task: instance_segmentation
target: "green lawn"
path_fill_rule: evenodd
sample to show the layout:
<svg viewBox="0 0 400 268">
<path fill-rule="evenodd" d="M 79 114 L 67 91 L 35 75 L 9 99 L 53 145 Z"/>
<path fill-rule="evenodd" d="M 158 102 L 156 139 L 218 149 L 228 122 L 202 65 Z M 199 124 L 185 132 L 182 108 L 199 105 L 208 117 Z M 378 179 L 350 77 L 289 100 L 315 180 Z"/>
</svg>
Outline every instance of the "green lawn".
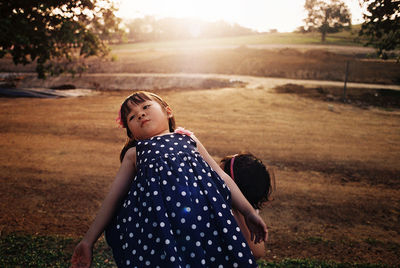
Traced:
<svg viewBox="0 0 400 268">
<path fill-rule="evenodd" d="M 111 46 L 112 50 L 127 49 L 146 49 L 169 48 L 196 47 L 230 46 L 250 45 L 273 44 L 318 44 L 333 45 L 362 46 L 362 43 L 356 41 L 359 27 L 355 26 L 352 30 L 332 34 L 328 34 L 324 43 L 321 42 L 321 35 L 318 33 L 308 33 L 304 34 L 300 33 L 272 33 L 258 34 L 245 36 L 229 37 L 220 38 L 198 39 L 180 40 L 157 42 L 127 43 L 125 44 L 113 45 Z"/>
<path fill-rule="evenodd" d="M 69 262 L 74 246 L 78 241 L 74 239 L 57 236 L 37 236 L 21 234 L 10 234 L 0 236 L 0 267 L 69 267 Z M 377 264 L 338 263 L 307 259 L 286 259 L 279 262 L 258 261 L 260 268 L 267 267 L 277 267 L 281 268 L 294 267 L 325 267 L 329 268 L 350 267 L 387 267 Z M 102 237 L 96 244 L 94 251 L 93 267 L 116 267 L 113 261 L 111 251 Z"/>
</svg>

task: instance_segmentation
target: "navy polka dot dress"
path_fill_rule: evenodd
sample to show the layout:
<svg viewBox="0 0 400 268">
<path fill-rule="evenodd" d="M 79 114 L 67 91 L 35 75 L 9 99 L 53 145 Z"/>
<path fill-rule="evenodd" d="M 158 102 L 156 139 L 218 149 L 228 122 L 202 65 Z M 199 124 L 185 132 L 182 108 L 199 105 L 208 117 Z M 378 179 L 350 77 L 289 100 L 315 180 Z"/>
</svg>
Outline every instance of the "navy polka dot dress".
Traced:
<svg viewBox="0 0 400 268">
<path fill-rule="evenodd" d="M 230 201 L 230 191 L 218 174 L 204 161 L 197 150 L 195 141 L 189 136 L 176 133 L 166 134 L 137 142 L 137 173 L 128 193 L 112 221 L 106 229 L 106 238 L 113 251 L 114 259 L 119 267 L 258 267 L 255 260 L 237 225 L 231 212 Z"/>
</svg>

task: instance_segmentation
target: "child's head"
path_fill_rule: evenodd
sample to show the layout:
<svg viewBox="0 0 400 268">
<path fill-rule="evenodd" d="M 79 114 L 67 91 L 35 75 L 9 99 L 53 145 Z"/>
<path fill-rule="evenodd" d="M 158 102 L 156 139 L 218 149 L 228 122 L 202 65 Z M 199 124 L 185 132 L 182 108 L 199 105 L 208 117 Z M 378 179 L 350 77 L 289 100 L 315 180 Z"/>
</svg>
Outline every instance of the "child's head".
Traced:
<svg viewBox="0 0 400 268">
<path fill-rule="evenodd" d="M 128 117 L 132 110 L 133 105 L 139 105 L 147 101 L 156 101 L 166 112 L 168 108 L 169 110 L 169 105 L 157 95 L 153 93 L 149 92 L 141 91 L 137 91 L 126 98 L 124 102 L 122 103 L 120 111 L 120 116 L 119 120 L 122 127 L 126 128 L 127 135 L 132 141 L 134 138 L 134 134 L 128 125 Z M 169 131 L 173 132 L 175 128 L 175 120 L 173 115 L 168 118 Z"/>
<path fill-rule="evenodd" d="M 232 178 L 248 201 L 254 208 L 259 209 L 261 208 L 263 203 L 270 200 L 275 185 L 273 172 L 269 171 L 264 164 L 260 160 L 250 153 L 242 153 L 231 156 L 227 156 L 221 160 L 221 168 Z"/>
<path fill-rule="evenodd" d="M 175 120 L 171 110 L 168 104 L 157 95 L 153 93 L 142 91 L 138 91 L 127 97 L 121 106 L 119 117 L 117 119 L 122 127 L 126 129 L 128 140 L 122 150 L 120 156 L 121 163 L 128 149 L 132 147 L 136 146 L 136 142 L 135 137 L 140 136 L 139 133 L 133 133 L 133 120 L 129 121 L 128 117 L 132 117 L 133 114 L 137 112 L 134 110 L 141 106 L 147 106 L 139 109 L 150 109 L 146 107 L 148 106 L 148 102 L 155 102 L 158 107 L 155 109 L 159 112 L 153 113 L 152 111 L 152 115 L 158 116 L 165 112 L 166 117 L 164 119 L 169 121 L 165 123 L 166 125 L 168 123 L 169 132 L 173 132 L 175 128 Z M 159 120 L 163 120 L 163 115 L 158 121 L 159 122 L 163 125 L 165 124 Z M 154 106 L 150 103 L 152 108 L 149 110 L 153 111 Z M 157 121 L 153 118 L 153 122 Z"/>
</svg>

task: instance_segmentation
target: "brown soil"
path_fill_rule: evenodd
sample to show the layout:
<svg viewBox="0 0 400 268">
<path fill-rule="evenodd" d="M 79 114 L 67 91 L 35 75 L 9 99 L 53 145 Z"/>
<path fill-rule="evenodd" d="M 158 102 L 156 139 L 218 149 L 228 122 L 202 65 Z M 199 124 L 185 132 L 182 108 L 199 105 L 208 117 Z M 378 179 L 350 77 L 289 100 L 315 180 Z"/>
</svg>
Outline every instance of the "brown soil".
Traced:
<svg viewBox="0 0 400 268">
<path fill-rule="evenodd" d="M 262 215 L 269 227 L 269 240 L 267 244 L 267 260 L 280 260 L 284 258 L 311 258 L 344 262 L 400 264 L 400 212 L 399 164 L 400 154 L 400 113 L 397 108 L 383 109 L 372 106 L 365 108 L 339 102 L 332 102 L 265 88 L 225 88 L 204 90 L 166 90 L 157 92 L 168 101 L 174 110 L 178 125 L 193 130 L 217 161 L 225 155 L 241 151 L 250 151 L 276 168 L 277 186 L 275 200 L 262 210 Z M 14 98 L 0 98 L 0 190 L 0 228 L 2 234 L 19 231 L 35 234 L 55 234 L 76 237 L 82 236 L 93 219 L 119 166 L 118 155 L 125 138 L 123 129 L 118 128 L 114 120 L 121 102 L 128 93 L 127 91 L 100 91 L 97 95 L 74 98 L 42 99 Z M 286 92 L 294 89 L 288 85 Z"/>
</svg>

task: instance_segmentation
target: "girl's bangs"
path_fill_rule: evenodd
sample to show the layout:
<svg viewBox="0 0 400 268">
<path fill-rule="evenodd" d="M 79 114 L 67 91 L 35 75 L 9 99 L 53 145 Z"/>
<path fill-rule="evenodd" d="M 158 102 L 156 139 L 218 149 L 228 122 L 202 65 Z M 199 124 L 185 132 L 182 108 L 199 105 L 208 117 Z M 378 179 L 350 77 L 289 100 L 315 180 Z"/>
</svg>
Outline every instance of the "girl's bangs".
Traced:
<svg viewBox="0 0 400 268">
<path fill-rule="evenodd" d="M 131 103 L 137 105 L 146 101 L 152 100 L 151 99 L 151 97 L 145 93 L 143 92 L 137 92 L 139 93 L 135 93 L 128 97 L 124 102 L 122 106 L 125 113 L 127 114 L 131 111 L 130 110 L 128 103 Z"/>
</svg>

